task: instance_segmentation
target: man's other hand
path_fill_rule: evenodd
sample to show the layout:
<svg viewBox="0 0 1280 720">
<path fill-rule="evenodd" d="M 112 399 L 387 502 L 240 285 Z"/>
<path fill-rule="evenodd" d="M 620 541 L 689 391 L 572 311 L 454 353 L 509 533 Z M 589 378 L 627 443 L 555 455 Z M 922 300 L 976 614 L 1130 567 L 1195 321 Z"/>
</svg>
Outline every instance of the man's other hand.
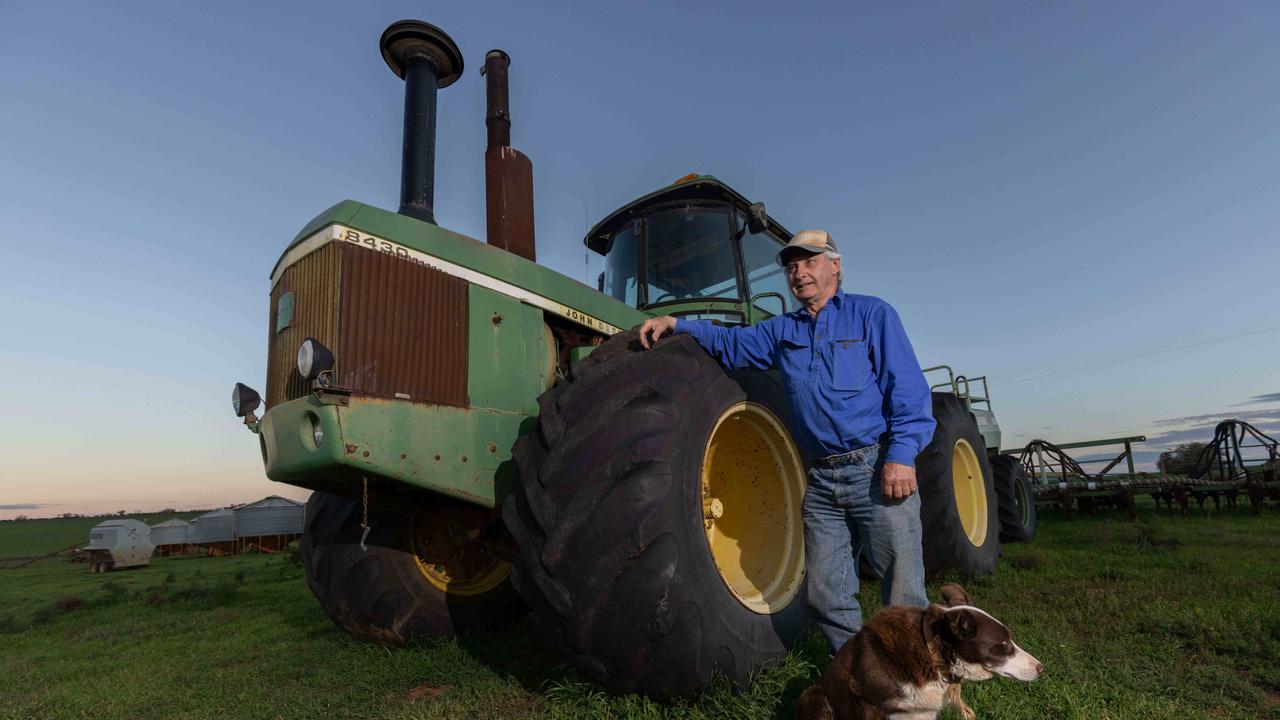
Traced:
<svg viewBox="0 0 1280 720">
<path fill-rule="evenodd" d="M 882 474 L 882 493 L 885 498 L 891 500 L 897 500 L 906 498 L 916 492 L 917 488 L 915 467 L 896 463 L 886 462 L 883 467 Z"/>
<path fill-rule="evenodd" d="M 642 345 L 646 349 L 651 348 L 653 344 L 664 335 L 675 332 L 676 318 L 672 316 L 659 316 L 644 321 L 639 327 L 639 338 Z"/>
</svg>

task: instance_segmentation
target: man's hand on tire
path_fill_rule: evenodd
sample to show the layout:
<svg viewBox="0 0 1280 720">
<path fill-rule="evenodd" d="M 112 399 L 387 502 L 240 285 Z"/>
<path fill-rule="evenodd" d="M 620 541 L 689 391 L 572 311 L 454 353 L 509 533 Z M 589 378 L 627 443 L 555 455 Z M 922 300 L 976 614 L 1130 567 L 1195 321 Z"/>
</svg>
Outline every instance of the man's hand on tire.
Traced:
<svg viewBox="0 0 1280 720">
<path fill-rule="evenodd" d="M 675 332 L 676 320 L 673 316 L 660 316 L 644 321 L 639 327 L 639 339 L 644 348 L 649 349 L 661 336 Z"/>
<path fill-rule="evenodd" d="M 917 489 L 915 468 L 910 466 L 896 463 L 886 462 L 883 467 L 882 474 L 882 494 L 885 499 L 892 500 L 904 499 L 915 493 Z"/>
</svg>

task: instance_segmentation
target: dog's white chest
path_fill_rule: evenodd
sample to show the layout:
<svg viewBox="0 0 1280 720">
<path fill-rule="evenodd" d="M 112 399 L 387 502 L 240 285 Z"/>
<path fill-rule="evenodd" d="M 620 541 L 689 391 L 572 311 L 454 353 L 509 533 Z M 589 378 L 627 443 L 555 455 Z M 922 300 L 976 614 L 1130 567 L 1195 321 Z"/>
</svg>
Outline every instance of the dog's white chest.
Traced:
<svg viewBox="0 0 1280 720">
<path fill-rule="evenodd" d="M 890 720 L 934 720 L 946 702 L 947 683 L 939 680 L 921 686 L 907 685 L 899 690 L 900 699 L 895 708 L 887 713 Z"/>
</svg>

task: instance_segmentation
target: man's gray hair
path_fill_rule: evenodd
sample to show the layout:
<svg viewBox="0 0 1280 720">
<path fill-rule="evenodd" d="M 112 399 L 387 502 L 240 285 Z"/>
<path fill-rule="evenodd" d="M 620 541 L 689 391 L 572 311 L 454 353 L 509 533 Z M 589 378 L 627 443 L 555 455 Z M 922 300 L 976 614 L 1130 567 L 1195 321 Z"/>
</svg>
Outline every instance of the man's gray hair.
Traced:
<svg viewBox="0 0 1280 720">
<path fill-rule="evenodd" d="M 834 261 L 841 260 L 842 256 L 838 253 L 833 251 L 824 251 L 822 254 L 830 260 Z M 837 273 L 837 284 L 841 285 L 844 275 L 842 267 Z"/>
</svg>

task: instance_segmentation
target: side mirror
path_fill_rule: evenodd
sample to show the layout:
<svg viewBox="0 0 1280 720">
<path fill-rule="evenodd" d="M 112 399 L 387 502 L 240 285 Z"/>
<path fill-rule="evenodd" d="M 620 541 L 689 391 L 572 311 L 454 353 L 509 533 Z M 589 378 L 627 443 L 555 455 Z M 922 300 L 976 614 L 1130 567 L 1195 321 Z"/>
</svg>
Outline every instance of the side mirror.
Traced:
<svg viewBox="0 0 1280 720">
<path fill-rule="evenodd" d="M 753 234 L 760 234 L 766 231 L 768 224 L 764 202 L 758 202 L 750 205 L 748 209 L 748 229 Z"/>
<path fill-rule="evenodd" d="M 604 287 L 605 275 L 604 271 L 601 271 L 597 279 L 597 291 L 604 293 Z"/>
</svg>

